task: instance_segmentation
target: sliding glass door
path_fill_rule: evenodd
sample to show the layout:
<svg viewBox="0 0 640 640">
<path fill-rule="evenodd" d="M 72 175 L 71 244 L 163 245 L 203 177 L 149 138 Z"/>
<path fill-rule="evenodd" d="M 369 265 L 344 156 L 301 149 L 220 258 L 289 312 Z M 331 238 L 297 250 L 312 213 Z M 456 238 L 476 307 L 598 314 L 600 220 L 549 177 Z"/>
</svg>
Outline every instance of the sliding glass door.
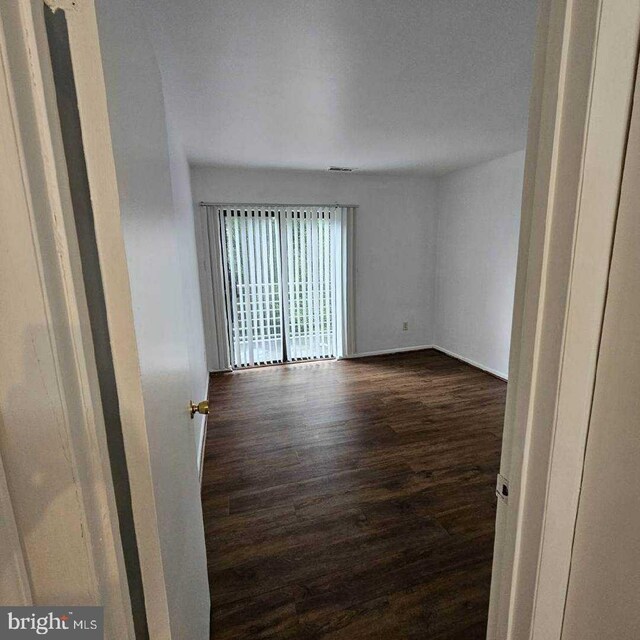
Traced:
<svg viewBox="0 0 640 640">
<path fill-rule="evenodd" d="M 218 207 L 228 335 L 231 366 L 235 368 L 295 361 L 332 358 L 338 355 L 337 328 L 341 320 L 340 281 L 341 213 L 339 207 L 282 207 L 230 206 Z"/>
</svg>

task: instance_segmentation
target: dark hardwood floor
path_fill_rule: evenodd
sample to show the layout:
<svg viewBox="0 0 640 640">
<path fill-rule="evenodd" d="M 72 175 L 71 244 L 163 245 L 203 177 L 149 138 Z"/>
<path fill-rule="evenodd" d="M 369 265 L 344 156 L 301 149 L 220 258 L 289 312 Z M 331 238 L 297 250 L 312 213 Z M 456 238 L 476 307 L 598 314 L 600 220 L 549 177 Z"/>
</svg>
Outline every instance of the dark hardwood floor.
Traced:
<svg viewBox="0 0 640 640">
<path fill-rule="evenodd" d="M 202 493 L 212 604 L 212 638 L 468 639 L 485 638 L 495 517 L 494 485 L 499 463 L 506 383 L 431 349 L 418 352 L 345 361 L 286 365 L 211 376 L 210 409 Z"/>
</svg>

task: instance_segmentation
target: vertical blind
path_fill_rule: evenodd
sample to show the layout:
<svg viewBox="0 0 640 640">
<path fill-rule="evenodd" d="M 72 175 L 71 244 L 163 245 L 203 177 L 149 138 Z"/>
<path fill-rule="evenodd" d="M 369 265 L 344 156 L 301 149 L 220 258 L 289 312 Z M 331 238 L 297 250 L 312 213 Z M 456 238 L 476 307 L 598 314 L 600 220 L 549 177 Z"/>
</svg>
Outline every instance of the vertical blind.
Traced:
<svg viewBox="0 0 640 640">
<path fill-rule="evenodd" d="M 235 368 L 292 361 L 329 358 L 341 355 L 339 339 L 342 322 L 342 209 L 335 206 L 254 206 L 233 205 L 215 207 L 220 227 L 227 327 L 231 365 Z"/>
<path fill-rule="evenodd" d="M 333 221 L 331 208 L 317 209 L 286 209 L 282 212 L 284 229 L 283 258 L 287 295 L 285 306 L 287 349 L 289 360 L 297 360 L 334 357 L 336 353 L 335 337 L 336 283 L 334 247 L 335 207 Z"/>
<path fill-rule="evenodd" d="M 281 269 L 280 250 L 280 231 L 277 213 L 271 210 L 229 208 L 220 211 L 224 242 L 223 249 L 227 320 L 232 363 L 235 367 L 282 362 L 284 358 L 283 341 Z"/>
</svg>

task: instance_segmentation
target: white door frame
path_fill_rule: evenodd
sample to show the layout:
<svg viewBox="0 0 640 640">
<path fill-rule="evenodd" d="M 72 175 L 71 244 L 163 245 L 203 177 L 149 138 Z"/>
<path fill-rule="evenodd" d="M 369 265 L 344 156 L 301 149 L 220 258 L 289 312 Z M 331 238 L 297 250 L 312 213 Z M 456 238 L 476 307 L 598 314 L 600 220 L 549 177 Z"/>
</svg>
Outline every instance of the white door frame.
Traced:
<svg viewBox="0 0 640 640">
<path fill-rule="evenodd" d="M 135 529 L 143 583 L 149 638 L 168 638 L 171 634 L 167 590 L 163 566 L 140 372 L 128 269 L 121 223 L 120 206 L 96 13 L 93 0 L 46 0 L 51 7 L 65 10 L 87 169 L 105 300 L 122 429 L 128 469 Z"/>
<path fill-rule="evenodd" d="M 3 604 L 89 604 L 105 606 L 105 631 L 108 636 L 134 639 L 134 629 L 109 460 L 96 365 L 65 165 L 62 160 L 59 127 L 52 125 L 52 98 L 42 2 L 35 0 L 0 0 L 0 68 L 2 159 L 0 210 L 4 238 L 0 279 L 5 324 L 0 344 L 7 373 L 0 384 L 0 410 L 2 425 L 0 477 L 0 514 L 2 518 L 2 547 L 3 565 L 1 594 Z"/>
<path fill-rule="evenodd" d="M 640 0 L 541 0 L 539 14 L 525 173 L 508 392 L 500 472 L 511 480 L 509 504 L 498 504 L 488 639 L 560 640 L 598 350 L 634 83 L 640 27 Z"/>
<path fill-rule="evenodd" d="M 94 0 L 46 0 L 51 8 L 65 10 L 84 147 L 107 312 L 110 340 L 131 493 L 131 499 L 144 593 L 149 635 L 151 639 L 171 637 L 166 585 L 161 552 L 134 324 L 127 264 L 121 226 L 119 201 Z M 108 453 L 104 439 L 104 424 L 99 422 L 99 391 L 75 228 L 58 122 L 55 89 L 51 75 L 42 0 L 2 0 L 2 43 L 6 50 L 8 36 L 13 41 L 9 44 L 28 53 L 28 71 L 6 68 L 9 85 L 21 86 L 16 95 L 34 103 L 17 105 L 17 114 L 30 113 L 31 121 L 22 123 L 24 139 L 42 146 L 29 157 L 27 167 L 36 166 L 39 152 L 49 191 L 36 194 L 55 228 L 55 240 L 65 286 L 65 305 L 71 317 L 67 320 L 76 352 L 77 364 L 84 372 L 82 381 L 86 416 L 93 440 L 81 443 L 85 447 L 73 461 L 85 477 L 94 472 L 90 486 L 93 493 L 107 491 L 111 520 L 103 511 L 87 509 L 88 526 L 102 529 L 102 538 L 97 533 L 92 538 L 98 571 L 116 571 L 107 561 L 117 563 L 118 573 L 105 580 L 105 589 L 98 601 L 113 608 L 114 615 L 121 611 L 124 622 L 118 625 L 114 637 L 133 637 L 129 596 L 117 528 L 117 517 L 111 484 L 95 476 L 98 468 L 108 474 Z M 101 560 L 101 550 L 109 541 L 105 528 L 114 529 L 115 560 Z M 111 604 L 117 596 L 122 602 L 118 607 Z M 69 441 L 77 442 L 77 432 Z"/>
</svg>

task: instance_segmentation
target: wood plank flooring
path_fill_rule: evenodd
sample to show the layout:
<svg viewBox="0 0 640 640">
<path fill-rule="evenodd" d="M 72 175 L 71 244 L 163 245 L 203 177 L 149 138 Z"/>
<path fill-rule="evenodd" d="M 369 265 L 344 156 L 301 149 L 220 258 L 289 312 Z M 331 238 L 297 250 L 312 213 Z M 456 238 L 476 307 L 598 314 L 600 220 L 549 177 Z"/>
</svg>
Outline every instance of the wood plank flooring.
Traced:
<svg viewBox="0 0 640 640">
<path fill-rule="evenodd" d="M 212 638 L 391 639 L 471 640 L 485 638 L 495 517 L 494 485 L 499 463 L 506 383 L 434 350 L 345 361 L 286 365 L 212 376 L 202 492 L 212 606 Z"/>
</svg>

